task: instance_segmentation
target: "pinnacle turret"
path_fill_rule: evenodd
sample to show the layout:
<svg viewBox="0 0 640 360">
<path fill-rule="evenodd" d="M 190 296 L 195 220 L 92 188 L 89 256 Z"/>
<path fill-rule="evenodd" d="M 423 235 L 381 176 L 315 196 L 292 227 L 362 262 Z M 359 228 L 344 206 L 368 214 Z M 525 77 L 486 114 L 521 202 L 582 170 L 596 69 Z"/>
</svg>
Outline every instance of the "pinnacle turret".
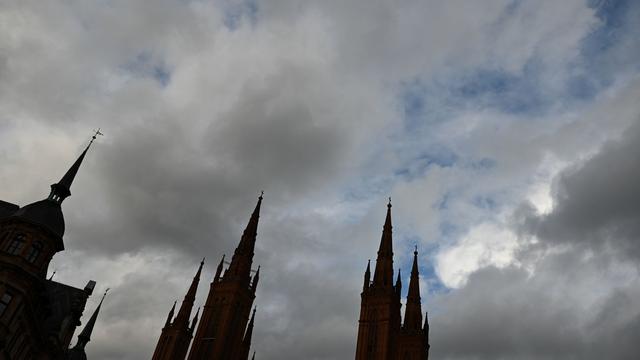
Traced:
<svg viewBox="0 0 640 360">
<path fill-rule="evenodd" d="M 107 289 L 104 294 L 98 305 L 94 311 L 94 312 L 79 335 L 78 336 L 78 340 L 75 346 L 74 346 L 73 350 L 80 351 L 84 352 L 84 348 L 90 342 L 92 332 L 95 326 L 100 309 L 103 302 L 109 289 Z"/>
<path fill-rule="evenodd" d="M 422 321 L 421 304 L 419 281 L 418 256 L 417 247 L 414 252 L 414 256 L 407 299 L 403 329 L 412 330 L 420 330 Z"/>
<path fill-rule="evenodd" d="M 370 260 L 368 260 L 367 266 L 364 277 L 363 290 L 363 291 L 368 289 L 370 285 L 371 270 L 370 269 Z"/>
<path fill-rule="evenodd" d="M 174 314 L 177 301 L 174 301 L 174 303 L 167 317 L 167 319 L 165 323 L 165 326 L 169 325 L 173 319 Z"/>
<path fill-rule="evenodd" d="M 391 288 L 393 280 L 393 250 L 392 239 L 391 200 L 388 201 L 386 217 L 378 253 L 374 275 L 373 286 L 378 287 Z"/>
<path fill-rule="evenodd" d="M 191 312 L 195 299 L 201 273 L 204 263 L 204 258 L 201 262 L 199 267 L 185 296 L 184 300 L 174 321 L 172 322 L 175 324 L 184 323 L 185 327 L 188 326 L 189 319 Z"/>
<path fill-rule="evenodd" d="M 233 255 L 230 265 L 224 275 L 226 279 L 239 278 L 248 283 L 250 277 L 251 265 L 253 259 L 260 211 L 263 195 L 261 194 L 258 199 L 256 206 L 242 235 L 241 240 Z M 227 275 L 231 276 L 227 278 Z"/>
</svg>

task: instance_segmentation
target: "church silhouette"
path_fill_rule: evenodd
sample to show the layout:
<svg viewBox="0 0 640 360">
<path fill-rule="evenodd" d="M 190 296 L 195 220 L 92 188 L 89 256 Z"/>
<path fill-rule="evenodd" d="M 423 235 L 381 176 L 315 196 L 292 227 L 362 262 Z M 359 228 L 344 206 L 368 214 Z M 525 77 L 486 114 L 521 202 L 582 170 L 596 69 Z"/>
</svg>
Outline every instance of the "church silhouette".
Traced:
<svg viewBox="0 0 640 360">
<path fill-rule="evenodd" d="M 98 135 L 102 135 L 98 129 L 84 150 L 59 181 L 53 184 L 47 198 L 22 207 L 0 200 L 0 360 L 88 359 L 84 349 L 90 341 L 106 292 L 79 334 L 75 345 L 70 347 L 73 335 L 80 322 L 88 298 L 93 293 L 96 283 L 90 279 L 82 290 L 57 282 L 47 276 L 49 264 L 56 253 L 64 250 L 65 223 L 61 203 L 71 195 L 71 186 L 89 149 Z M 230 262 L 225 262 L 224 255 L 218 265 L 199 319 L 200 308 L 191 316 L 204 262 L 201 262 L 177 312 L 175 302 L 169 311 L 151 360 L 202 360 L 206 359 L 249 360 L 256 312 L 254 305 L 261 268 L 252 269 L 260 212 L 263 196 L 260 195 Z M 364 274 L 355 360 L 427 360 L 429 352 L 429 325 L 426 313 L 423 321 L 420 295 L 417 247 L 414 255 L 403 322 L 401 314 L 401 298 L 402 286 L 400 269 L 394 282 L 391 206 L 389 202 L 373 276 L 369 263 Z"/>
</svg>

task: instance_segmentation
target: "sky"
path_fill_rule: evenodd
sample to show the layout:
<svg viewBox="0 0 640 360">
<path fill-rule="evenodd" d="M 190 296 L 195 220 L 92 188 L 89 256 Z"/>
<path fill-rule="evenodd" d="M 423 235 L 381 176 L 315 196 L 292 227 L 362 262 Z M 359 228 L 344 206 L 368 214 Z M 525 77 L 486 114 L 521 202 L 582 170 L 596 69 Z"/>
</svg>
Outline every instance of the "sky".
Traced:
<svg viewBox="0 0 640 360">
<path fill-rule="evenodd" d="M 394 0 L 154 0 L 0 0 L 0 199 L 23 206 L 43 198 L 87 144 L 94 128 L 104 133 L 91 148 L 63 206 L 66 222 L 65 251 L 56 255 L 49 269 L 58 281 L 82 288 L 89 279 L 97 281 L 96 295 L 111 287 L 86 352 L 93 360 L 150 359 L 171 304 L 182 299 L 203 255 L 206 260 L 196 306 L 201 306 L 220 256 L 232 254 L 261 190 L 265 192 L 253 265 L 262 265 L 253 344 L 257 359 L 348 359 L 354 357 L 362 280 L 368 259 L 375 259 L 389 196 L 393 203 L 395 267 L 409 275 L 414 246 L 418 246 L 423 311 L 429 311 L 433 359 L 631 359 L 640 352 L 640 156 L 640 2 L 632 0 Z M 89 298 L 84 320 L 98 304 L 99 296 Z"/>
</svg>

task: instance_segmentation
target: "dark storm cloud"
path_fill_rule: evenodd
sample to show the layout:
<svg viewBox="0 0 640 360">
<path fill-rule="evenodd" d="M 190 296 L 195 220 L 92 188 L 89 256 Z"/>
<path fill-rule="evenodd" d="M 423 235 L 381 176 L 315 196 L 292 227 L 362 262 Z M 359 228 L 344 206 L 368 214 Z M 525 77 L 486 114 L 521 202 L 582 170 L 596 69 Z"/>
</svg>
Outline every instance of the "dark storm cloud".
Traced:
<svg viewBox="0 0 640 360">
<path fill-rule="evenodd" d="M 465 286 L 447 294 L 434 295 L 432 301 L 432 334 L 433 354 L 439 358 L 472 359 L 602 359 L 632 359 L 638 354 L 637 342 L 634 337 L 638 330 L 640 314 L 638 271 L 638 258 L 640 254 L 640 192 L 637 185 L 640 180 L 640 162 L 636 154 L 640 153 L 640 123 L 635 122 L 617 139 L 609 141 L 595 154 L 561 172 L 554 181 L 554 209 L 547 215 L 538 215 L 530 205 L 524 204 L 515 214 L 517 231 L 526 238 L 534 235 L 540 242 L 521 248 L 518 253 L 519 265 L 500 269 L 491 267 L 481 269 L 471 274 Z"/>
<path fill-rule="evenodd" d="M 571 244 L 586 245 L 595 251 L 612 250 L 636 260 L 640 260 L 640 188 L 638 184 L 640 180 L 640 144 L 640 121 L 627 129 L 620 140 L 609 141 L 596 155 L 582 163 L 571 167 L 558 176 L 554 185 L 554 208 L 550 214 L 542 216 L 531 215 L 525 222 L 528 229 L 548 244 Z"/>
<path fill-rule="evenodd" d="M 434 357 L 448 359 L 630 359 L 637 355 L 637 345 L 633 339 L 640 314 L 637 269 L 632 267 L 621 269 L 605 255 L 587 259 L 580 252 L 571 251 L 560 254 L 550 255 L 538 262 L 533 273 L 518 267 L 499 269 L 491 267 L 480 270 L 471 275 L 465 287 L 449 294 L 430 296 L 432 352 Z M 611 293 L 603 292 L 602 288 L 614 283 L 617 290 Z M 620 282 L 619 277 L 626 273 L 632 275 L 633 279 Z"/>
</svg>

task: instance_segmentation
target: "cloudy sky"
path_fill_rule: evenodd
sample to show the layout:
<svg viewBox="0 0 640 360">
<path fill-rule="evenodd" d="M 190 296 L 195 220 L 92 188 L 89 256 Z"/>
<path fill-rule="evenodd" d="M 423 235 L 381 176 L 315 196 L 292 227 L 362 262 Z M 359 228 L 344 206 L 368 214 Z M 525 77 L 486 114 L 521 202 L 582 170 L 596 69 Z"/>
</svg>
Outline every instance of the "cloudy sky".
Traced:
<svg viewBox="0 0 640 360">
<path fill-rule="evenodd" d="M 640 352 L 640 109 L 640 2 L 632 0 L 306 0 L 56 0 L 0 0 L 0 199 L 23 205 L 46 197 L 50 183 L 57 181 L 87 143 L 93 129 L 101 127 L 105 133 L 92 148 L 63 207 L 67 221 L 66 250 L 56 256 L 50 268 L 57 280 L 81 287 L 90 279 L 98 281 L 97 293 L 112 287 L 87 350 L 93 360 L 150 359 L 169 307 L 183 296 L 202 256 L 207 258 L 197 306 L 202 304 L 219 257 L 233 252 L 261 189 L 265 191 L 255 262 L 262 265 L 253 348 L 259 359 L 348 359 L 354 356 L 362 278 L 367 260 L 376 256 L 388 195 L 393 199 L 395 265 L 408 275 L 413 247 L 419 245 L 423 307 L 430 312 L 433 359 L 632 359 Z M 85 316 L 93 310 L 100 297 L 91 297 Z"/>
</svg>

